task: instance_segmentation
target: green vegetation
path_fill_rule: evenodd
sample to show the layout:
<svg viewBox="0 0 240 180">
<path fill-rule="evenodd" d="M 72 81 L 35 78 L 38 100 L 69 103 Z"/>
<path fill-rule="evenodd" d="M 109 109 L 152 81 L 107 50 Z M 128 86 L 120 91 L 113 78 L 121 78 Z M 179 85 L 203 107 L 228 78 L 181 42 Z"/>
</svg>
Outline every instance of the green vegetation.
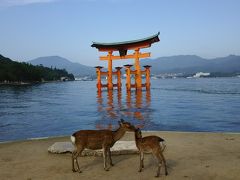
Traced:
<svg viewBox="0 0 240 180">
<path fill-rule="evenodd" d="M 46 81 L 54 81 L 64 79 L 62 78 L 69 80 L 74 80 L 74 78 L 73 74 L 69 74 L 65 69 L 59 70 L 61 69 L 42 67 L 44 66 L 35 66 L 28 63 L 22 62 L 22 63 L 14 61 L 1 55 L 0 56 L 0 83 L 23 83 L 43 82 Z"/>
</svg>

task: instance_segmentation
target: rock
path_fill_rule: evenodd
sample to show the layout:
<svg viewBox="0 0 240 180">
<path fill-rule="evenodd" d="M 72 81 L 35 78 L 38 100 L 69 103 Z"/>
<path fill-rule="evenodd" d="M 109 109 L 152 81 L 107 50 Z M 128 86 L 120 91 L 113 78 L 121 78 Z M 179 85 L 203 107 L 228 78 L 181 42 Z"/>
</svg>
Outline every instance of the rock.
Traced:
<svg viewBox="0 0 240 180">
<path fill-rule="evenodd" d="M 48 152 L 53 153 L 63 153 L 72 152 L 74 149 L 74 147 L 71 142 L 56 142 L 48 148 Z"/>
<path fill-rule="evenodd" d="M 138 153 L 138 151 L 134 141 L 117 141 L 111 149 L 112 156 L 113 155 L 117 155 L 130 154 L 134 154 Z M 56 142 L 48 148 L 48 152 L 51 153 L 56 153 L 58 154 L 71 152 L 70 153 L 74 150 L 74 147 L 71 142 Z M 86 149 L 82 152 L 82 156 L 102 156 L 102 149 L 98 150 L 94 150 Z"/>
</svg>

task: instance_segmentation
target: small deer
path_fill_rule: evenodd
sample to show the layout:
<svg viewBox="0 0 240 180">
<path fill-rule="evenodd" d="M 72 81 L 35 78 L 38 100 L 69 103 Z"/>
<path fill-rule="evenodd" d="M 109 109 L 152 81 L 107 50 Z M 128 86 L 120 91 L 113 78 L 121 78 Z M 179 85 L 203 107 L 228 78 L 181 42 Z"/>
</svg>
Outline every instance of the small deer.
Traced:
<svg viewBox="0 0 240 180">
<path fill-rule="evenodd" d="M 135 127 L 131 124 L 129 122 L 125 122 L 122 118 L 121 121 L 118 121 L 119 125 L 118 129 L 114 131 L 108 130 L 81 130 L 76 132 L 71 136 L 71 140 L 74 145 L 75 145 L 75 149 L 72 154 L 72 172 L 76 172 L 74 165 L 74 162 L 76 162 L 78 172 L 81 173 L 78 162 L 77 158 L 85 148 L 92 149 L 92 150 L 103 149 L 104 170 L 108 171 L 110 169 L 108 168 L 107 167 L 107 159 L 109 159 L 111 167 L 113 165 L 111 157 L 111 153 L 110 149 L 115 143 L 117 141 L 124 135 L 126 131 L 130 131 L 134 132 L 135 131 Z"/>
<path fill-rule="evenodd" d="M 150 136 L 142 137 L 142 134 L 140 129 L 138 127 L 135 131 L 135 142 L 137 147 L 139 151 L 140 157 L 140 161 L 139 172 L 141 172 L 144 167 L 144 152 L 150 152 L 155 156 L 158 161 L 158 167 L 157 172 L 155 177 L 159 177 L 160 173 L 161 165 L 163 163 L 165 171 L 165 174 L 167 177 L 168 173 L 166 165 L 166 161 L 163 155 L 163 152 L 166 146 L 163 143 L 164 141 L 165 140 L 157 136 Z"/>
</svg>

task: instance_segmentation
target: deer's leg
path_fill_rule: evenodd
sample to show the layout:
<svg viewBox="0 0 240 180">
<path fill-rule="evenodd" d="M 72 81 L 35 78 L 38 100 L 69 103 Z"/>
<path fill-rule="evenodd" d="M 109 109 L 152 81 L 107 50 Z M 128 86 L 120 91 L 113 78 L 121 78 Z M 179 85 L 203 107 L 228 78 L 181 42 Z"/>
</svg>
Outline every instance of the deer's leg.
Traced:
<svg viewBox="0 0 240 180">
<path fill-rule="evenodd" d="M 72 153 L 72 171 L 75 172 L 76 172 L 75 167 L 75 166 L 74 163 L 75 165 L 74 161 L 74 157 L 76 153 L 76 151 L 75 149 Z"/>
<path fill-rule="evenodd" d="M 161 150 L 159 153 L 159 154 L 162 160 L 165 171 L 165 174 L 167 177 L 168 173 L 166 163 L 165 157 L 163 155 Z"/>
<path fill-rule="evenodd" d="M 140 154 L 140 159 L 139 172 L 141 172 L 143 167 L 144 167 L 143 161 L 144 159 L 144 155 L 143 151 L 140 151 L 139 156 Z"/>
<path fill-rule="evenodd" d="M 109 169 L 107 167 L 107 156 L 108 152 L 107 154 L 108 150 L 106 147 L 103 147 L 103 154 L 104 166 L 104 170 L 108 171 Z"/>
<path fill-rule="evenodd" d="M 112 164 L 111 151 L 109 147 L 108 152 L 108 154 L 111 167 L 112 166 L 114 166 L 113 162 Z"/>
<path fill-rule="evenodd" d="M 159 152 L 153 152 L 153 155 L 156 157 L 157 161 L 157 168 L 158 166 L 157 171 L 155 177 L 159 177 L 161 168 L 162 163 L 161 165 L 162 160 L 160 156 Z"/>
<path fill-rule="evenodd" d="M 142 168 L 144 168 L 144 152 L 142 152 L 142 160 L 141 158 L 142 164 Z"/>
<path fill-rule="evenodd" d="M 159 177 L 160 173 L 160 170 L 163 163 L 163 165 L 165 170 L 165 174 L 167 177 L 168 173 L 166 163 L 166 161 L 163 155 L 161 150 L 159 148 L 159 150 L 153 153 L 156 158 L 157 158 L 158 162 L 158 168 L 157 172 L 156 177 Z"/>
<path fill-rule="evenodd" d="M 77 151 L 76 149 L 72 154 L 72 171 L 74 172 L 79 171 L 77 172 L 81 173 L 81 170 L 80 170 L 77 157 L 80 155 L 84 148 L 80 147 L 77 147 Z M 74 163 L 75 162 L 77 166 L 77 170 L 75 170 Z"/>
</svg>

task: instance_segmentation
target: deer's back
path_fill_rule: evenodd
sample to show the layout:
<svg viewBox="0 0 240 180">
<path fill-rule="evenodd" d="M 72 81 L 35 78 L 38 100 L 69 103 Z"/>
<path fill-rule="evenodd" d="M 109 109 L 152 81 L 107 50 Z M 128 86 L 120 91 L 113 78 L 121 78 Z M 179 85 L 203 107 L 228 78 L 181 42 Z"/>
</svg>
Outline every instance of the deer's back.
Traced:
<svg viewBox="0 0 240 180">
<path fill-rule="evenodd" d="M 154 143 L 158 143 L 162 141 L 163 141 L 165 140 L 157 136 L 151 135 L 153 136 L 147 136 L 142 138 L 142 141 L 147 143 L 148 142 Z"/>
<path fill-rule="evenodd" d="M 161 149 L 159 142 L 163 140 L 163 139 L 157 136 L 147 136 L 142 138 L 141 138 L 137 140 L 136 144 L 138 148 L 139 149 L 144 151 L 147 152 L 157 151 L 157 150 Z"/>
<path fill-rule="evenodd" d="M 94 149 L 92 150 L 98 149 L 102 149 L 103 145 L 111 146 L 113 142 L 113 135 L 112 131 L 108 130 L 81 130 L 79 131 L 74 133 L 73 135 L 76 139 L 76 145 L 80 145 L 85 147 L 83 148 Z"/>
</svg>

